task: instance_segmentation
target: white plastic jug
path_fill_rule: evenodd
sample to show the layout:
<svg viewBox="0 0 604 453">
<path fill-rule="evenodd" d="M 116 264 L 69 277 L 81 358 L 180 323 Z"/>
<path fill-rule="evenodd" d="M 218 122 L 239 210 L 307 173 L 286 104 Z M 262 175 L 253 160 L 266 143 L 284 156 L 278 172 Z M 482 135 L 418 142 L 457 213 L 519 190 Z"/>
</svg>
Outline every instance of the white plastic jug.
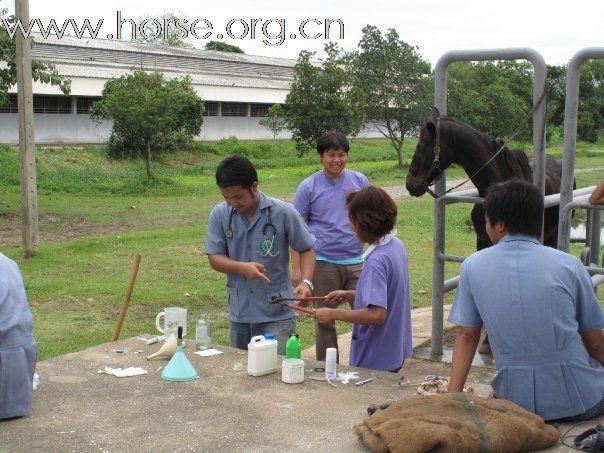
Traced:
<svg viewBox="0 0 604 453">
<path fill-rule="evenodd" d="M 254 376 L 260 376 L 276 372 L 278 368 L 277 355 L 277 350 L 278 342 L 274 339 L 267 339 L 262 335 L 252 337 L 248 347 L 248 374 Z"/>
</svg>

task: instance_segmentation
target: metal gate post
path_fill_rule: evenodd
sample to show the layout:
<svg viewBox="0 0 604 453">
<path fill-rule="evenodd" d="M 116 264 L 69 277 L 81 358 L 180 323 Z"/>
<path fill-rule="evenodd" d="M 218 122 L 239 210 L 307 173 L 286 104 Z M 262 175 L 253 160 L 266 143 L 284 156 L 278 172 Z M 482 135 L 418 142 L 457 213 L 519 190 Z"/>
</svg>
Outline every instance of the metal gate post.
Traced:
<svg viewBox="0 0 604 453">
<path fill-rule="evenodd" d="M 604 59 L 604 48 L 600 47 L 583 48 L 575 53 L 568 64 L 564 124 L 563 158 L 560 197 L 560 210 L 558 236 L 558 249 L 568 253 L 570 248 L 570 230 L 571 220 L 570 216 L 563 216 L 564 207 L 573 200 L 574 156 L 576 145 L 577 124 L 579 95 L 580 69 L 583 63 L 590 59 Z"/>
<path fill-rule="evenodd" d="M 545 89 L 546 71 L 546 64 L 542 56 L 534 50 L 529 48 L 511 49 L 469 50 L 450 51 L 442 55 L 435 66 L 435 106 L 443 116 L 447 114 L 447 67 L 451 62 L 462 61 L 509 60 L 525 59 L 531 62 L 534 68 L 533 87 L 533 100 L 535 104 Z M 446 207 L 440 198 L 435 200 L 434 211 L 434 234 L 432 298 L 432 331 L 431 352 L 434 356 L 442 354 L 443 338 L 443 303 L 445 289 L 444 285 L 445 223 Z M 545 177 L 545 155 L 544 148 L 546 103 L 542 102 L 533 114 L 533 144 L 535 165 L 533 182 L 540 188 L 541 193 L 544 193 Z M 445 172 L 435 186 L 435 191 L 438 196 L 444 194 L 446 187 L 446 177 Z"/>
</svg>

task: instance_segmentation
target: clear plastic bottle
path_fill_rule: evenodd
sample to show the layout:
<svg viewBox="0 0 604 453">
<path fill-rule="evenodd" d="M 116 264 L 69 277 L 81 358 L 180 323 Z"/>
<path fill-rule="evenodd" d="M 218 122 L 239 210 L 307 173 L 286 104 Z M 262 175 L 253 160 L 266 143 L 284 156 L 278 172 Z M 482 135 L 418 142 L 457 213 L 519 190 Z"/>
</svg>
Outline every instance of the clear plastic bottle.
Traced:
<svg viewBox="0 0 604 453">
<path fill-rule="evenodd" d="M 211 342 L 210 331 L 210 320 L 208 314 L 202 313 L 196 324 L 196 350 L 205 350 L 209 348 Z"/>
</svg>

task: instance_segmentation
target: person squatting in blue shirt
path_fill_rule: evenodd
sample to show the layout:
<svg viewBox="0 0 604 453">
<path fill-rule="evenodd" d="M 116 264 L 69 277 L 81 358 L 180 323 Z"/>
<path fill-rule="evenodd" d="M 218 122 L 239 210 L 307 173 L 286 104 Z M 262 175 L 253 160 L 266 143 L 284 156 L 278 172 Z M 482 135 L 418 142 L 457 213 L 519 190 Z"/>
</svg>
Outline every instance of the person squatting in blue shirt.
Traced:
<svg viewBox="0 0 604 453">
<path fill-rule="evenodd" d="M 293 289 L 289 269 L 289 247 L 300 254 L 300 266 L 303 279 L 310 281 L 314 272 L 315 254 L 312 248 L 315 241 L 306 224 L 291 204 L 269 197 L 258 190 L 258 179 L 256 170 L 249 160 L 240 156 L 234 156 L 223 159 L 216 171 L 216 182 L 225 201 L 214 207 L 209 216 L 204 252 L 208 257 L 212 269 L 227 274 L 227 293 L 229 304 L 230 336 L 230 346 L 246 350 L 252 337 L 266 333 L 274 333 L 278 343 L 279 354 L 284 354 L 286 341 L 295 331 L 294 311 L 279 304 L 269 304 L 273 297 L 293 298 L 294 292 L 297 297 L 308 297 L 312 293 L 309 284 L 302 282 Z"/>
<path fill-rule="evenodd" d="M 474 253 L 463 262 L 457 294 L 448 320 L 459 326 L 454 348 L 449 392 L 458 392 L 462 390 L 475 353 L 483 323 L 488 330 L 496 371 L 491 383 L 496 397 L 509 400 L 547 420 L 581 421 L 604 414 L 604 313 L 600 307 L 588 274 L 578 258 L 539 243 L 542 227 L 543 197 L 534 185 L 527 182 L 513 180 L 497 185 L 486 197 L 483 204 L 487 232 L 494 246 Z"/>
<path fill-rule="evenodd" d="M 0 252 L 0 419 L 4 419 L 28 415 L 32 390 L 32 384 L 37 354 L 37 346 L 33 334 L 33 317 L 28 305 L 22 276 L 16 263 Z"/>
</svg>

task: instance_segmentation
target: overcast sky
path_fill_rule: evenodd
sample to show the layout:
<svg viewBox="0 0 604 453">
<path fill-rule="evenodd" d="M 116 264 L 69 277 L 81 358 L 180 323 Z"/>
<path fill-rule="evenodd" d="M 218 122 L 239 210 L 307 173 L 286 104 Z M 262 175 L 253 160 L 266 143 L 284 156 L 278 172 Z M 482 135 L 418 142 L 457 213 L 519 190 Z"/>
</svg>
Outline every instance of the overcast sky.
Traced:
<svg viewBox="0 0 604 453">
<path fill-rule="evenodd" d="M 53 18 L 61 25 L 65 19 L 73 18 L 78 21 L 89 19 L 95 27 L 100 18 L 104 20 L 99 37 L 106 38 L 109 33 L 115 35 L 117 11 L 121 11 L 122 19 L 136 19 L 147 16 L 161 18 L 166 10 L 175 12 L 190 23 L 197 19 L 206 19 L 212 26 L 213 40 L 219 32 L 223 35 L 222 41 L 241 47 L 248 54 L 296 58 L 301 49 L 321 51 L 325 41 L 323 35 L 313 39 L 303 39 L 298 27 L 304 20 L 311 19 L 303 30 L 309 38 L 324 32 L 323 25 L 326 19 L 339 19 L 344 25 L 344 39 L 339 39 L 337 23 L 332 24 L 330 39 L 339 43 L 346 51 L 355 49 L 361 36 L 361 29 L 367 24 L 377 25 L 382 31 L 395 27 L 403 41 L 419 47 L 419 53 L 433 64 L 447 50 L 512 47 L 530 47 L 541 53 L 548 64 L 565 64 L 578 49 L 590 46 L 604 46 L 604 0 L 576 0 L 571 2 L 558 0 L 510 0 L 502 1 L 480 0 L 367 0 L 363 1 L 321 0 L 299 0 L 295 2 L 280 2 L 273 0 L 238 1 L 222 0 L 210 2 L 174 0 L 170 1 L 144 0 L 123 1 L 108 0 L 89 2 L 80 0 L 68 1 L 29 0 L 31 18 L 39 18 L 46 24 Z M 262 27 L 268 19 L 285 19 L 284 40 L 280 45 L 268 46 L 263 40 L 276 44 L 283 25 L 275 21 L 269 23 L 266 29 L 269 39 L 262 33 Z M 230 32 L 243 39 L 231 39 L 226 32 L 226 25 L 234 19 Z M 255 26 L 256 36 L 251 38 L 250 19 L 259 19 Z M 203 47 L 205 39 L 193 39 L 192 43 L 197 47 Z M 0 5 L 12 8 L 13 0 L 0 0 Z M 247 36 L 239 18 L 248 24 Z M 200 30 L 198 36 L 209 31 Z"/>
</svg>

